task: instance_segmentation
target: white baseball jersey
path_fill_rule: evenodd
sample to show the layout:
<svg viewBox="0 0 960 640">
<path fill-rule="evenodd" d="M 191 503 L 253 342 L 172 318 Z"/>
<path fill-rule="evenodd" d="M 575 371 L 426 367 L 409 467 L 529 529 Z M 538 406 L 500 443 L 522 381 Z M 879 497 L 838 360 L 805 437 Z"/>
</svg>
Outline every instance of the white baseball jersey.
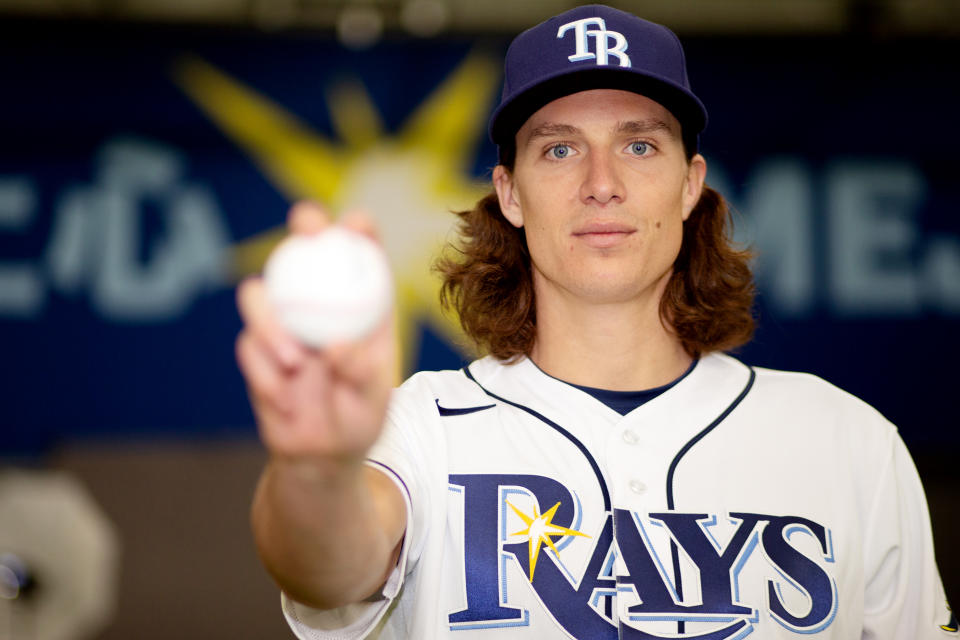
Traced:
<svg viewBox="0 0 960 640">
<path fill-rule="evenodd" d="M 727 355 L 705 355 L 677 385 L 623 416 L 580 389 L 546 375 L 526 358 L 511 366 L 487 357 L 460 371 L 417 373 L 395 392 L 384 433 L 371 454 L 371 462 L 393 478 L 407 499 L 408 524 L 400 561 L 378 600 L 324 613 L 283 598 L 285 617 L 299 638 L 458 639 L 737 639 L 746 637 L 786 639 L 939 638 L 956 634 L 937 570 L 925 498 L 915 468 L 894 427 L 867 404 L 813 376 L 750 368 Z"/>
</svg>

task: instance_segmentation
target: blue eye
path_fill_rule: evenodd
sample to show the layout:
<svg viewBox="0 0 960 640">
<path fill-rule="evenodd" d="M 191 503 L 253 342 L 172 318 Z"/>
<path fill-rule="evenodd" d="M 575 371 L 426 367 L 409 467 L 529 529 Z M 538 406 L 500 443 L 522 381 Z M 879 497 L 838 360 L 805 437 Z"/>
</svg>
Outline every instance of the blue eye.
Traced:
<svg viewBox="0 0 960 640">
<path fill-rule="evenodd" d="M 629 148 L 631 153 L 639 156 L 644 155 L 650 150 L 650 146 L 648 143 L 641 141 L 635 141 L 631 143 Z"/>
<path fill-rule="evenodd" d="M 569 145 L 563 144 L 557 144 L 549 149 L 548 154 L 555 159 L 564 159 L 570 155 L 570 149 Z"/>
</svg>

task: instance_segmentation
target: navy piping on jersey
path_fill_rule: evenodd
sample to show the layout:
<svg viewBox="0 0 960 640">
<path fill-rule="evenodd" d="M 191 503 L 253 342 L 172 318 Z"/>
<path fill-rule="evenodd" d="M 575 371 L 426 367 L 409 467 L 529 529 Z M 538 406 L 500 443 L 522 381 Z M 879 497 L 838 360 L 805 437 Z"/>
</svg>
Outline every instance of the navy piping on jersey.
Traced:
<svg viewBox="0 0 960 640">
<path fill-rule="evenodd" d="M 700 432 L 684 445 L 676 455 L 671 463 L 668 471 L 666 485 L 668 510 L 674 510 L 673 481 L 676 469 L 682 457 L 698 442 L 723 421 L 742 401 L 753 386 L 756 374 L 752 367 L 748 367 L 750 370 L 750 376 L 744 388 L 738 396 L 714 421 Z"/>
<path fill-rule="evenodd" d="M 666 485 L 667 508 L 672 511 L 675 509 L 673 483 L 676 469 L 683 456 L 697 443 L 724 420 L 744 399 L 754 384 L 756 374 L 754 368 L 750 367 L 750 376 L 745 386 L 741 392 L 725 410 L 711 423 L 697 434 L 683 446 L 673 459 L 668 470 Z M 678 550 L 675 542 L 671 539 L 671 555 L 678 599 L 682 601 L 683 595 Z M 678 633 L 684 633 L 684 622 L 680 621 L 678 625 Z"/>
<path fill-rule="evenodd" d="M 488 396 L 522 410 L 550 426 L 573 443 L 587 459 L 597 478 L 602 493 L 605 511 L 612 512 L 611 500 L 608 489 L 598 464 L 584 445 L 566 429 L 534 410 L 528 407 L 504 398 L 493 393 L 488 390 L 476 380 L 466 365 L 462 369 L 466 377 L 476 384 Z"/>
<path fill-rule="evenodd" d="M 387 471 L 399 481 L 403 486 L 408 498 L 412 502 L 412 496 L 403 478 L 392 468 L 376 460 L 371 459 L 367 459 L 366 462 L 377 466 Z"/>
<path fill-rule="evenodd" d="M 403 478 L 394 469 L 376 460 L 368 459 L 366 461 L 371 464 L 381 468 L 387 472 L 400 482 L 406 494 L 408 500 L 411 506 L 411 518 L 413 505 L 412 504 L 413 498 L 411 493 Z M 404 532 L 404 537 L 406 537 L 406 532 Z M 407 526 L 409 527 L 409 522 Z M 399 564 L 399 557 L 398 562 Z"/>
</svg>

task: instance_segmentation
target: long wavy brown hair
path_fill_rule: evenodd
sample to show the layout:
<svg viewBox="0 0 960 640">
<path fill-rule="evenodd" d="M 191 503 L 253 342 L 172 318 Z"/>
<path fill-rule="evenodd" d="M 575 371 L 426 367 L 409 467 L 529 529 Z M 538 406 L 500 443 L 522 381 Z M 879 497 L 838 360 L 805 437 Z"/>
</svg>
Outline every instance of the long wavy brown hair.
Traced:
<svg viewBox="0 0 960 640">
<path fill-rule="evenodd" d="M 433 267 L 443 279 L 440 297 L 443 308 L 457 312 L 464 331 L 480 351 L 508 361 L 530 353 L 536 337 L 536 305 L 530 258 L 523 229 L 514 227 L 502 214 L 496 192 L 492 191 L 480 200 L 473 209 L 459 212 L 459 240 L 451 243 Z M 755 290 L 749 265 L 750 251 L 734 247 L 731 237 L 732 220 L 724 197 L 705 185 L 700 199 L 683 226 L 682 245 L 660 304 L 661 319 L 678 337 L 686 351 L 694 358 L 705 352 L 730 350 L 745 344 L 753 334 L 754 320 L 751 312 Z"/>
</svg>

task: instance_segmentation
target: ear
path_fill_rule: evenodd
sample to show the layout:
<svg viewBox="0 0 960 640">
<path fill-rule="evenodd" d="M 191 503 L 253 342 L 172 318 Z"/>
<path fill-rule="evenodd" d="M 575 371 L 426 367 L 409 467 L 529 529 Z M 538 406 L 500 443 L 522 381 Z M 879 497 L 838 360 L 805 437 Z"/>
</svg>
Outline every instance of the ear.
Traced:
<svg viewBox="0 0 960 640">
<path fill-rule="evenodd" d="M 707 169 L 706 162 L 702 155 L 696 154 L 689 162 L 687 175 L 684 182 L 683 203 L 683 220 L 686 221 L 699 200 L 702 192 Z"/>
<path fill-rule="evenodd" d="M 523 217 L 521 208 L 519 204 L 513 176 L 507 168 L 502 165 L 498 165 L 494 168 L 493 177 L 493 183 L 497 193 L 501 211 L 506 219 L 515 227 L 520 228 L 523 226 Z"/>
</svg>

